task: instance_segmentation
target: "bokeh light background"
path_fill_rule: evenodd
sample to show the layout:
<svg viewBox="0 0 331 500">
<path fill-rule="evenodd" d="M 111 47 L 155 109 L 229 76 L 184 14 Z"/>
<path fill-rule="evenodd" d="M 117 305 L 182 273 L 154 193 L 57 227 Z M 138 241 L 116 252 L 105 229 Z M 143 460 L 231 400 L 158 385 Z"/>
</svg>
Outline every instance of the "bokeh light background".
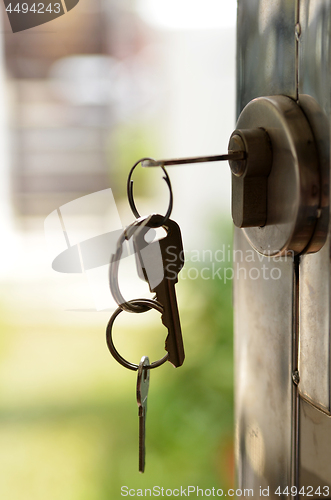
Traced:
<svg viewBox="0 0 331 500">
<path fill-rule="evenodd" d="M 62 274 L 53 272 L 44 234 L 44 220 L 52 211 L 76 198 L 111 187 L 123 226 L 134 221 L 126 199 L 126 178 L 131 165 L 142 156 L 168 157 L 221 154 L 227 151 L 228 139 L 235 125 L 235 40 L 236 2 L 232 0 L 81 0 L 72 11 L 50 23 L 13 35 L 1 4 L 0 219 L 1 224 L 0 450 L 0 498 L 14 500 L 100 500 L 121 498 L 120 486 L 135 488 L 195 486 L 202 488 L 230 488 L 233 484 L 233 385 L 231 283 L 218 279 L 186 278 L 189 268 L 230 267 L 232 262 L 209 259 L 218 250 L 231 248 L 230 193 L 230 173 L 226 163 L 204 164 L 168 168 L 174 191 L 173 219 L 180 224 L 187 258 L 185 279 L 180 279 L 177 288 L 187 360 L 178 370 L 168 363 L 151 373 L 147 421 L 146 474 L 138 473 L 138 411 L 135 396 L 136 373 L 124 369 L 111 358 L 105 343 L 105 330 L 110 311 L 96 311 L 85 274 Z M 123 313 L 117 320 L 115 336 L 118 347 L 130 359 L 138 361 L 143 354 L 153 359 L 163 355 L 165 330 L 157 313 L 153 311 L 140 315 Z M 140 170 L 135 177 L 135 196 L 142 214 L 165 211 L 168 193 L 159 169 Z M 88 205 L 85 212 L 75 214 L 74 224 L 82 238 L 87 227 L 103 228 L 103 214 Z M 139 281 L 131 261 L 131 271 L 124 273 L 122 287 L 128 298 L 137 298 L 136 291 L 148 297 L 146 284 Z"/>
</svg>

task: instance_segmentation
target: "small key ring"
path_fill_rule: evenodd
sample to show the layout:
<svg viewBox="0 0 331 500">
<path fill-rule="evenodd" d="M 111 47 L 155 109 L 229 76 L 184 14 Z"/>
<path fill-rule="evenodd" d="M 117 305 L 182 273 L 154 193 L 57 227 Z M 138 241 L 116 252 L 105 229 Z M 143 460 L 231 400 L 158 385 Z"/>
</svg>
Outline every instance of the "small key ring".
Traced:
<svg viewBox="0 0 331 500">
<path fill-rule="evenodd" d="M 133 192 L 133 183 L 132 176 L 135 169 L 138 165 L 144 161 L 156 161 L 148 157 L 144 157 L 137 161 L 130 170 L 127 182 L 127 194 L 129 203 L 132 211 L 136 218 L 140 218 L 141 217 L 137 209 L 134 201 Z M 168 220 L 171 214 L 173 206 L 173 194 L 170 179 L 167 172 L 163 166 L 161 167 L 165 175 L 163 178 L 165 181 L 169 189 L 170 198 L 168 208 L 161 225 L 165 224 Z"/>
<path fill-rule="evenodd" d="M 124 310 L 128 312 L 140 313 L 145 312 L 150 309 L 150 307 L 144 306 L 140 306 L 132 304 L 132 301 L 126 301 L 120 290 L 118 281 L 119 267 L 120 262 L 123 251 L 123 244 L 125 240 L 129 240 L 131 238 L 138 227 L 147 226 L 151 228 L 157 228 L 167 226 L 163 222 L 163 216 L 156 214 L 151 214 L 151 215 L 142 217 L 137 219 L 124 230 L 117 242 L 116 250 L 114 254 L 112 254 L 109 269 L 109 284 L 111 293 L 116 303 Z"/>
<path fill-rule="evenodd" d="M 113 342 L 112 335 L 112 330 L 116 317 L 124 310 L 120 307 L 118 307 L 113 314 L 110 319 L 107 326 L 106 333 L 106 341 L 110 352 L 115 359 L 124 367 L 134 371 L 138 370 L 139 366 L 138 364 L 131 363 L 121 356 L 115 347 Z M 129 301 L 129 303 L 149 308 L 146 310 L 155 309 L 162 314 L 163 313 L 163 309 L 162 305 L 157 302 L 153 300 L 147 299 L 138 299 Z M 153 362 L 149 365 L 144 366 L 145 369 L 151 369 L 156 368 L 160 366 L 168 360 L 168 352 L 164 357 L 158 360 Z"/>
<path fill-rule="evenodd" d="M 125 240 L 129 240 L 139 226 L 148 225 L 150 221 L 156 215 L 151 215 L 149 216 L 141 217 L 128 226 L 121 235 L 117 243 L 115 254 L 112 254 L 109 269 L 109 284 L 111 293 L 115 301 L 120 308 L 128 312 L 141 313 L 150 310 L 151 307 L 132 304 L 133 301 L 126 301 L 121 292 L 119 286 L 118 279 L 119 265 L 123 250 L 123 244 Z"/>
</svg>

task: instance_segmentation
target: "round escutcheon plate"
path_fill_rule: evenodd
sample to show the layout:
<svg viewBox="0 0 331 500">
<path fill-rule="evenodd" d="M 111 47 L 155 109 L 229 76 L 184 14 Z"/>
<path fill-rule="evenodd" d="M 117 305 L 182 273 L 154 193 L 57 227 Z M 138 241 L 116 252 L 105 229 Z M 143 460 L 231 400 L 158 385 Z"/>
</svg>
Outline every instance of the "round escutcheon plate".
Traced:
<svg viewBox="0 0 331 500">
<path fill-rule="evenodd" d="M 238 119 L 237 129 L 244 129 L 262 128 L 269 134 L 272 150 L 272 164 L 267 187 L 267 216 L 265 225 L 261 227 L 248 227 L 243 230 L 252 247 L 262 254 L 273 256 L 304 252 L 311 244 L 321 211 L 321 181 L 319 147 L 316 143 L 313 131 L 307 119 L 308 113 L 289 97 L 283 96 L 272 96 L 254 99 L 244 108 Z M 323 238 L 320 234 L 319 240 L 320 244 L 313 246 L 313 251 L 317 251 L 323 244 Z M 310 109 L 311 105 L 306 99 L 305 107 Z M 311 115 L 316 114 L 313 108 Z"/>
</svg>

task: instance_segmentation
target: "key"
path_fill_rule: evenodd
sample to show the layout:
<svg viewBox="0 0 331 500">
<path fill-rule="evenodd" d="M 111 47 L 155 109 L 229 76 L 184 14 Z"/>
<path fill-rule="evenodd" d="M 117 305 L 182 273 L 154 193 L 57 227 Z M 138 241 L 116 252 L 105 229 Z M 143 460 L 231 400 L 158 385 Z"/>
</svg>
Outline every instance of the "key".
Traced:
<svg viewBox="0 0 331 500">
<path fill-rule="evenodd" d="M 162 223 L 162 216 L 158 215 L 154 215 L 150 220 L 149 225 L 138 229 L 133 236 L 133 243 L 135 251 L 138 274 L 141 278 L 148 282 L 151 292 L 156 293 L 156 299 L 163 307 L 162 321 L 168 330 L 168 334 L 165 347 L 169 355 L 168 359 L 176 368 L 183 364 L 185 356 L 178 308 L 175 289 L 175 285 L 178 281 L 178 274 L 184 265 L 183 247 L 180 229 L 178 225 L 175 221 L 169 219 L 163 227 L 167 233 L 165 237 L 159 240 L 149 243 L 144 239 L 151 227 L 158 227 L 158 224 Z"/>
<path fill-rule="evenodd" d="M 141 360 L 138 368 L 137 387 L 136 392 L 138 408 L 139 424 L 139 472 L 143 473 L 145 469 L 145 439 L 146 423 L 147 403 L 147 399 L 149 387 L 150 371 L 151 370 L 144 368 L 149 365 L 149 359 L 147 356 L 143 356 Z"/>
</svg>

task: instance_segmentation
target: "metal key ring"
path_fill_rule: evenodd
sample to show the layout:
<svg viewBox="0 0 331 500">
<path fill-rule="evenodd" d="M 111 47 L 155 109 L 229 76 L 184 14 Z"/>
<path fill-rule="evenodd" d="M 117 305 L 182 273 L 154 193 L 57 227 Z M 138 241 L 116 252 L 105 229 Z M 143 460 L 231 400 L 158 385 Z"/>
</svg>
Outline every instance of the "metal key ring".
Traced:
<svg viewBox="0 0 331 500">
<path fill-rule="evenodd" d="M 123 231 L 117 243 L 115 254 L 112 254 L 109 270 L 109 284 L 111 293 L 115 301 L 120 308 L 128 312 L 140 313 L 148 311 L 151 307 L 132 304 L 136 301 L 126 301 L 121 292 L 119 287 L 118 278 L 119 266 L 123 250 L 123 244 L 125 240 L 129 240 L 132 236 L 137 228 L 144 225 L 148 225 L 150 221 L 155 215 L 149 215 L 136 220 Z"/>
<path fill-rule="evenodd" d="M 123 310 L 121 307 L 118 307 L 111 317 L 108 323 L 106 331 L 106 339 L 109 350 L 113 357 L 124 367 L 134 371 L 138 370 L 139 366 L 140 365 L 131 363 L 121 356 L 115 347 L 113 342 L 112 335 L 112 330 L 114 322 L 117 317 Z M 147 306 L 149 310 L 153 308 L 160 312 L 162 315 L 163 309 L 162 305 L 157 302 L 153 300 L 147 299 L 138 299 L 128 302 L 138 305 L 142 306 Z M 144 368 L 148 369 L 152 369 L 160 366 L 168 360 L 168 352 L 164 357 L 144 367 Z"/>
<path fill-rule="evenodd" d="M 127 182 L 127 194 L 129 203 L 132 211 L 136 218 L 140 218 L 140 215 L 136 207 L 133 196 L 133 183 L 132 176 L 135 169 L 138 165 L 144 161 L 156 161 L 148 157 L 144 157 L 137 161 L 130 170 Z M 161 225 L 167 222 L 171 214 L 173 206 L 173 194 L 170 179 L 167 172 L 163 166 L 161 167 L 165 175 L 163 178 L 168 186 L 169 190 L 170 197 L 168 209 L 165 215 Z"/>
</svg>

